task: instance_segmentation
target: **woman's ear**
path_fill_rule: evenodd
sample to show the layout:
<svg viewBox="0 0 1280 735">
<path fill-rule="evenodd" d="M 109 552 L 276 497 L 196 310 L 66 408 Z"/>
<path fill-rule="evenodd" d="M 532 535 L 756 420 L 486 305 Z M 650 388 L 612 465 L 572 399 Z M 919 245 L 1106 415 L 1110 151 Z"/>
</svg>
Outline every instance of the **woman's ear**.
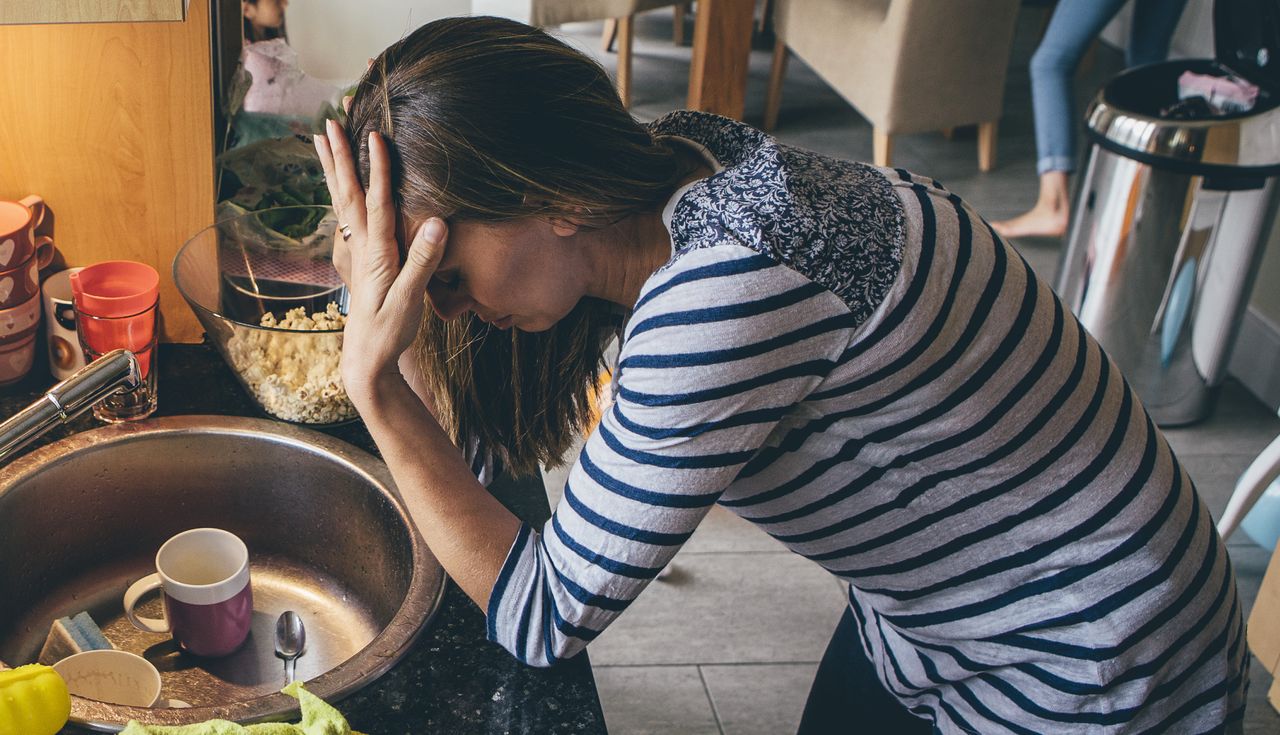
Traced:
<svg viewBox="0 0 1280 735">
<path fill-rule="evenodd" d="M 551 218 L 549 221 L 556 235 L 563 237 L 568 237 L 576 234 L 581 227 L 578 223 L 568 219 L 562 218 Z"/>
</svg>

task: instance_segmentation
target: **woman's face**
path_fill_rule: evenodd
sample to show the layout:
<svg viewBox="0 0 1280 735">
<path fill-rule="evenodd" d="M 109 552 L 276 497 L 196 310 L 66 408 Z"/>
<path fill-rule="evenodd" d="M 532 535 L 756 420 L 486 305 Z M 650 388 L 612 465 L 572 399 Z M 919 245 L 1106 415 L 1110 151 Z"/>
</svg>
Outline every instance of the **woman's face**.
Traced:
<svg viewBox="0 0 1280 735">
<path fill-rule="evenodd" d="M 444 255 L 426 290 L 433 307 L 443 319 L 450 320 L 471 310 L 481 319 L 503 329 L 514 327 L 530 333 L 549 329 L 572 310 L 584 294 L 585 264 L 571 236 L 574 230 L 540 219 L 526 218 L 500 223 L 451 221 Z"/>
<path fill-rule="evenodd" d="M 269 28 L 278 29 L 284 24 L 288 0 L 259 0 L 255 3 L 245 0 L 242 4 L 242 11 L 246 19 L 259 29 Z"/>
</svg>

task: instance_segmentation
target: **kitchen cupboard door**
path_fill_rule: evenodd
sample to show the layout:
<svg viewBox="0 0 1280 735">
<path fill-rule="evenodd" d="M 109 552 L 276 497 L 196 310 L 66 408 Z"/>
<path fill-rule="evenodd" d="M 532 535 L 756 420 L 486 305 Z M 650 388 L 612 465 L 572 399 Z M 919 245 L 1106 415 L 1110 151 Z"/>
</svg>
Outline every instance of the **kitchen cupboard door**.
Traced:
<svg viewBox="0 0 1280 735">
<path fill-rule="evenodd" d="M 0 5 L 0 24 L 87 23 L 117 22 L 182 21 L 186 18 L 187 0 L 4 0 Z"/>
</svg>

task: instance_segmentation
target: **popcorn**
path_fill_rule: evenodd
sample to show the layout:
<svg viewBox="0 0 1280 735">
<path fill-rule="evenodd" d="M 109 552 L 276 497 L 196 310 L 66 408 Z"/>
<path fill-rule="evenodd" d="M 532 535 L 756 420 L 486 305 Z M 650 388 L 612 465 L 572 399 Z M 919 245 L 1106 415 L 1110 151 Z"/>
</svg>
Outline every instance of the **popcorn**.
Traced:
<svg viewBox="0 0 1280 735">
<path fill-rule="evenodd" d="M 354 418 L 357 414 L 342 385 L 340 374 L 342 334 L 339 330 L 345 326 L 346 317 L 339 312 L 337 304 L 331 302 L 324 311 L 308 316 L 302 307 L 289 310 L 280 321 L 270 311 L 260 318 L 261 327 L 302 332 L 325 331 L 321 334 L 302 335 L 251 329 L 238 329 L 226 344 L 231 363 L 262 407 L 272 415 L 285 420 L 302 423 L 334 423 Z"/>
</svg>

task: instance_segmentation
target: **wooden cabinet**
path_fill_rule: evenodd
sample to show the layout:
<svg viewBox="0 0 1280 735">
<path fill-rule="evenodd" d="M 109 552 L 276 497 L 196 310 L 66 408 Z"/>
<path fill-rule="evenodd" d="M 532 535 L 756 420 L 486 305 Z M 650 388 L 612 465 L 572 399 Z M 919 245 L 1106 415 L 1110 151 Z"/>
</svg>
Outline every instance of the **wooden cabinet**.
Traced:
<svg viewBox="0 0 1280 735">
<path fill-rule="evenodd" d="M 89 23 L 118 22 L 185 21 L 187 0 L 3 0 L 0 4 L 0 24 Z"/>
<path fill-rule="evenodd" d="M 148 263 L 161 273 L 162 341 L 198 342 L 201 328 L 172 282 L 172 258 L 184 241 L 213 222 L 215 204 L 212 87 L 208 2 L 193 2 L 185 22 L 34 25 L 0 25 L 0 199 L 15 200 L 32 193 L 42 195 L 54 216 L 54 242 L 69 267 L 120 258 Z M 6 10 L 14 0 L 0 0 Z"/>
</svg>

